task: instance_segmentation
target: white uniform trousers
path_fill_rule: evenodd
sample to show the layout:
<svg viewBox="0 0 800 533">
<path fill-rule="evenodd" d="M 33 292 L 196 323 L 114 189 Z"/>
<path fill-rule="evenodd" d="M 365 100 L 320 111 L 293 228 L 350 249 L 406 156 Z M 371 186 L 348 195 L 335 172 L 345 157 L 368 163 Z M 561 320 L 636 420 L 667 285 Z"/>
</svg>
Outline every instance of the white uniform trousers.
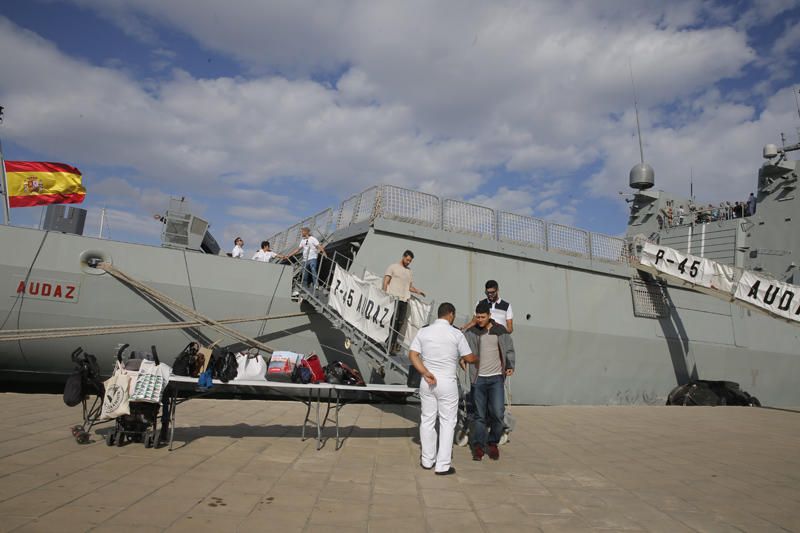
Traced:
<svg viewBox="0 0 800 533">
<path fill-rule="evenodd" d="M 440 472 L 448 471 L 451 465 L 455 426 L 457 422 L 458 399 L 458 386 L 456 377 L 437 379 L 437 384 L 431 388 L 423 378 L 420 385 L 421 417 L 420 431 L 421 453 L 421 465 L 427 468 L 435 463 L 435 471 Z M 436 420 L 438 415 L 439 420 L 438 451 L 437 446 Z"/>
</svg>

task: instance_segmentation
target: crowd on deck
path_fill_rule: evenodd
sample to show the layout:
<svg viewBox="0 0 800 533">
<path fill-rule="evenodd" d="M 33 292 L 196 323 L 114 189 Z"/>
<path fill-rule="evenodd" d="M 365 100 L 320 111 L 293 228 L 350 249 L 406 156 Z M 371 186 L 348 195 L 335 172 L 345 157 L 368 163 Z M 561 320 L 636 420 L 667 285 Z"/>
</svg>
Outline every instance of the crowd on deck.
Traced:
<svg viewBox="0 0 800 533">
<path fill-rule="evenodd" d="M 717 207 L 712 204 L 700 205 L 690 201 L 686 206 L 680 205 L 676 208 L 669 206 L 660 210 L 658 216 L 659 229 L 678 226 L 704 223 L 748 217 L 754 215 L 756 211 L 756 198 L 752 192 L 747 200 L 742 202 L 736 201 L 732 205 L 730 201 L 722 202 Z"/>
</svg>

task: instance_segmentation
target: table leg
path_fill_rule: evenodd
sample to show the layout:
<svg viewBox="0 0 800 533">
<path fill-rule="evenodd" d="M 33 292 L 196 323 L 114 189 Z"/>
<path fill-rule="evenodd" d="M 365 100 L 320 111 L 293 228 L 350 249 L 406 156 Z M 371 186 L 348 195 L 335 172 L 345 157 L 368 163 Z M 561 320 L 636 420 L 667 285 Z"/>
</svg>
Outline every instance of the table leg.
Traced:
<svg viewBox="0 0 800 533">
<path fill-rule="evenodd" d="M 169 445 L 168 450 L 172 452 L 173 448 L 174 432 L 176 416 L 177 404 L 177 387 L 173 387 L 171 401 L 170 417 L 169 440 Z"/>
<path fill-rule="evenodd" d="M 309 390 L 309 397 L 308 401 L 304 401 L 307 408 L 305 416 L 301 433 L 301 442 L 306 440 L 305 434 L 306 426 L 309 420 L 311 405 L 311 395 Z"/>
<path fill-rule="evenodd" d="M 322 431 L 320 423 L 320 401 L 321 397 L 319 389 L 317 389 L 316 412 L 317 437 L 317 451 L 321 450 L 322 444 Z"/>
<path fill-rule="evenodd" d="M 340 395 L 338 390 L 335 391 L 336 399 L 335 415 L 336 435 L 336 450 L 340 449 L 341 445 L 339 431 L 339 412 L 341 407 L 340 404 Z"/>
</svg>

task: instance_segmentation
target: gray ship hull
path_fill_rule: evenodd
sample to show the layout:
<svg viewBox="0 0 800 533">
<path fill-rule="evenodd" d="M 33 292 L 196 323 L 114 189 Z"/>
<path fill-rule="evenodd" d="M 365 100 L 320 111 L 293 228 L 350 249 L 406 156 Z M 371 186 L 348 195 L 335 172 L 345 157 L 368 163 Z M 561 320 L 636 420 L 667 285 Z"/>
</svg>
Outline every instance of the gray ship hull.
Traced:
<svg viewBox="0 0 800 533">
<path fill-rule="evenodd" d="M 511 384 L 514 404 L 663 404 L 670 389 L 693 378 L 735 381 L 768 406 L 800 406 L 800 357 L 796 349 L 800 328 L 691 290 L 675 287 L 665 289 L 669 315 L 658 319 L 635 316 L 630 280 L 637 273 L 626 264 L 604 262 L 441 231 L 395 221 L 377 219 L 362 245 L 355 260 L 372 272 L 382 272 L 388 262 L 408 248 L 415 252 L 414 283 L 438 302 L 449 301 L 455 304 L 460 320 L 467 321 L 486 279 L 500 280 L 500 294 L 512 303 L 515 317 L 513 337 L 517 353 L 517 369 Z"/>
<path fill-rule="evenodd" d="M 448 300 L 456 305 L 460 321 L 466 322 L 487 279 L 498 279 L 502 296 L 513 303 L 517 370 L 510 383 L 514 404 L 663 404 L 671 388 L 694 378 L 734 380 L 768 406 L 800 406 L 800 360 L 797 352 L 798 328 L 682 287 L 667 287 L 664 296 L 668 312 L 660 318 L 638 317 L 630 280 L 637 274 L 625 261 L 611 261 L 510 243 L 383 218 L 344 227 L 331 235 L 328 246 L 357 250 L 351 270 L 358 274 L 362 268 L 379 274 L 407 248 L 415 251 L 414 281 L 436 304 Z M 0 278 L 2 330 L 16 329 L 165 322 L 170 320 L 164 313 L 116 280 L 85 266 L 86 252 L 100 254 L 124 272 L 215 319 L 296 313 L 305 307 L 291 299 L 291 268 L 285 266 L 22 228 L 0 227 L 0 249 L 5 250 Z M 68 355 L 76 345 L 100 356 L 102 367 L 110 371 L 118 344 L 125 342 L 140 350 L 156 344 L 163 359 L 170 361 L 192 337 L 191 332 L 175 331 L 0 343 L 0 374 L 7 378 L 63 377 L 72 370 Z M 319 315 L 310 312 L 305 316 L 236 325 L 237 329 L 276 348 L 312 353 L 360 364 L 363 374 L 371 375 L 365 363 L 344 348 L 344 336 Z M 25 279 L 40 283 L 37 294 L 18 295 L 19 283 Z M 61 300 L 41 296 L 43 283 L 62 286 Z M 64 301 L 66 286 L 74 286 L 74 301 Z M 200 329 L 210 341 L 220 335 Z M 398 381 L 400 376 L 389 374 L 386 381 Z"/>
<path fill-rule="evenodd" d="M 291 299 L 291 267 L 199 253 L 0 225 L 0 249 L 4 250 L 0 268 L 0 324 L 3 330 L 144 324 L 171 322 L 172 317 L 109 275 L 85 266 L 86 253 L 110 260 L 120 270 L 213 319 L 281 315 L 301 312 L 300 305 Z M 0 343 L 0 378 L 7 380 L 61 380 L 73 370 L 69 355 L 77 345 L 97 355 L 103 371 L 110 373 L 118 344 L 129 343 L 133 349 L 146 350 L 156 344 L 162 359 L 170 363 L 189 341 L 199 336 L 213 342 L 221 338 L 220 334 L 206 328 L 193 329 L 19 341 Z M 337 334 L 315 316 L 304 315 L 285 319 L 236 324 L 232 327 L 277 349 L 323 353 L 321 335 L 334 340 Z M 27 278 L 23 295 L 18 291 Z"/>
</svg>

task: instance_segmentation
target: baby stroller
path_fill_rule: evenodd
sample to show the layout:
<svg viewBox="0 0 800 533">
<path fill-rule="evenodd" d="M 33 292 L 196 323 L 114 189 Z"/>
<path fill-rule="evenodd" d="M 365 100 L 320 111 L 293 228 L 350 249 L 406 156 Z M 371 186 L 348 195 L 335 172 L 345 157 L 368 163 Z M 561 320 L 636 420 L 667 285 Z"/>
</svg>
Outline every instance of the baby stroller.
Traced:
<svg viewBox="0 0 800 533">
<path fill-rule="evenodd" d="M 123 375 L 129 379 L 129 413 L 116 416 L 114 429 L 106 435 L 106 444 L 110 446 L 114 445 L 121 446 L 127 442 L 142 442 L 146 448 L 159 447 L 161 439 L 157 437 L 159 411 L 166 382 L 161 372 L 150 372 L 144 373 L 145 366 L 152 367 L 161 367 L 156 348 L 152 345 L 150 354 L 139 354 L 132 352 L 127 361 L 123 364 L 122 354 L 129 345 L 125 344 L 118 350 L 115 374 L 111 379 Z M 166 371 L 166 378 L 168 379 L 170 369 L 165 364 L 162 369 Z"/>
<path fill-rule="evenodd" d="M 72 427 L 71 431 L 73 436 L 79 444 L 85 444 L 90 442 L 90 431 L 99 420 L 104 394 L 104 385 L 100 375 L 99 365 L 95 356 L 83 351 L 82 347 L 78 347 L 70 356 L 75 366 L 75 372 L 68 378 L 64 389 L 63 398 L 66 405 L 72 407 L 82 404 L 83 423 Z M 93 400 L 89 399 L 94 396 Z"/>
</svg>

